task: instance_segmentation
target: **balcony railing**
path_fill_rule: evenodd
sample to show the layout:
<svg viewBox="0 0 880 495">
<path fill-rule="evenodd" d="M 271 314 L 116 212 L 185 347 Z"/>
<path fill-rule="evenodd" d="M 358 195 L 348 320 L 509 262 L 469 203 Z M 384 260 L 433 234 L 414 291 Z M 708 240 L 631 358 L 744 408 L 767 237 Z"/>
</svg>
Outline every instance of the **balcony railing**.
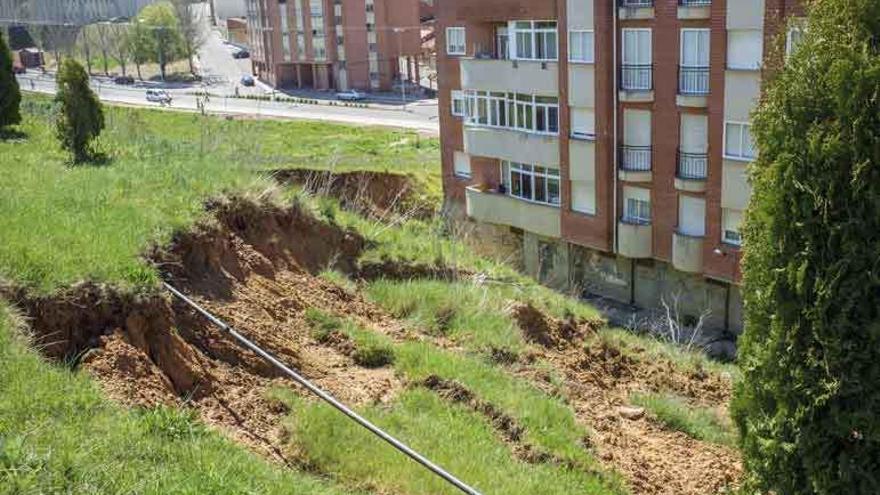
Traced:
<svg viewBox="0 0 880 495">
<path fill-rule="evenodd" d="M 652 146 L 630 146 L 624 145 L 621 149 L 621 162 L 620 166 L 622 170 L 633 172 L 649 172 L 652 168 L 651 160 L 652 154 Z"/>
<path fill-rule="evenodd" d="M 653 88 L 652 82 L 653 65 L 634 65 L 624 64 L 621 69 L 621 89 L 629 91 L 649 91 Z"/>
<path fill-rule="evenodd" d="M 679 71 L 679 94 L 684 95 L 698 96 L 709 94 L 709 67 L 696 67 L 680 66 Z"/>
<path fill-rule="evenodd" d="M 679 155 L 677 175 L 680 179 L 695 180 L 705 180 L 707 176 L 708 164 L 708 154 L 700 153 L 687 153 L 679 151 Z"/>
<path fill-rule="evenodd" d="M 652 7 L 654 2 L 651 0 L 620 0 L 620 6 L 627 8 L 635 8 Z"/>
<path fill-rule="evenodd" d="M 709 0 L 679 0 L 679 5 L 687 7 L 695 7 L 710 6 L 712 2 Z"/>
</svg>

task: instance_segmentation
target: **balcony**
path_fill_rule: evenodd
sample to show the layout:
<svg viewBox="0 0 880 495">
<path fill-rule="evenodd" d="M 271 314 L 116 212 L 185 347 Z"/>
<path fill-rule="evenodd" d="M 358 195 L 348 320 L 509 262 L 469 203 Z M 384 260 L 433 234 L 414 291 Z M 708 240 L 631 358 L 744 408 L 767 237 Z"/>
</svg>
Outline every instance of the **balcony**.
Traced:
<svg viewBox="0 0 880 495">
<path fill-rule="evenodd" d="M 673 266 L 678 270 L 690 273 L 698 273 L 702 272 L 703 266 L 703 251 L 704 237 L 700 236 L 691 236 L 677 232 L 673 232 L 672 261 Z"/>
<path fill-rule="evenodd" d="M 680 66 L 679 71 L 679 90 L 677 98 L 677 105 L 687 107 L 706 107 L 708 102 L 708 97 L 710 90 L 710 72 L 709 67 L 698 67 Z"/>
<path fill-rule="evenodd" d="M 711 0 L 679 0 L 678 13 L 678 19 L 682 20 L 705 19 L 709 19 L 711 16 Z"/>
<path fill-rule="evenodd" d="M 620 0 L 620 6 L 618 15 L 620 20 L 628 20 L 651 19 L 654 17 L 654 4 L 653 0 Z"/>
<path fill-rule="evenodd" d="M 548 237 L 555 238 L 561 238 L 561 224 L 560 209 L 556 207 L 529 202 L 496 192 L 469 186 L 466 190 L 466 210 L 469 217 L 477 221 L 498 225 L 503 225 L 517 228 Z"/>
<path fill-rule="evenodd" d="M 625 145 L 621 147 L 620 156 L 619 179 L 624 181 L 633 182 L 650 182 L 652 179 L 652 146 L 631 146 Z"/>
<path fill-rule="evenodd" d="M 559 148 L 559 140 L 557 136 L 536 134 L 511 129 L 466 125 L 464 129 L 464 151 L 470 155 L 486 157 L 525 163 L 541 164 L 553 168 L 560 167 Z"/>
<path fill-rule="evenodd" d="M 465 89 L 488 91 L 549 95 L 558 95 L 559 91 L 558 80 L 558 64 L 554 61 L 539 61 L 509 60 L 489 58 L 465 58 L 460 61 L 461 73 L 461 86 Z"/>
<path fill-rule="evenodd" d="M 678 156 L 678 164 L 675 182 L 676 189 L 685 191 L 696 192 L 704 192 L 706 187 L 706 182 L 708 167 L 708 154 L 704 153 L 687 153 L 679 151 Z"/>
<path fill-rule="evenodd" d="M 652 225 L 643 223 L 632 222 L 626 219 L 622 219 L 618 224 L 618 253 L 623 256 L 630 258 L 652 258 Z"/>
<path fill-rule="evenodd" d="M 653 85 L 653 66 L 649 64 L 645 65 L 624 64 L 621 68 L 620 77 L 620 94 L 619 99 L 623 102 L 650 102 L 654 100 Z"/>
</svg>

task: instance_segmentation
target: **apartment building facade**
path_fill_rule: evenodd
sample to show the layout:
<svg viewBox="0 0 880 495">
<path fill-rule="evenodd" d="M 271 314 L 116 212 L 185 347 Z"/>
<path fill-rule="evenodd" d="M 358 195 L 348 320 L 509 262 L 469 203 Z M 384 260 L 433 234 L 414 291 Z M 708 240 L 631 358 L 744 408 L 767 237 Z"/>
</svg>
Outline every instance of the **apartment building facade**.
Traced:
<svg viewBox="0 0 880 495">
<path fill-rule="evenodd" d="M 418 81 L 418 65 L 415 60 L 421 49 L 419 0 L 247 0 L 247 17 L 249 26 L 252 63 L 255 75 L 272 86 L 280 87 L 346 90 L 391 90 L 396 80 Z"/>
<path fill-rule="evenodd" d="M 440 0 L 438 14 L 441 131 L 444 187 L 448 204 L 521 244 L 525 271 L 553 286 L 575 288 L 649 309 L 677 300 L 682 316 L 707 316 L 707 324 L 737 334 L 742 328 L 742 305 L 739 291 L 741 250 L 740 223 L 750 195 L 745 169 L 755 156 L 748 119 L 759 98 L 763 64 L 791 16 L 804 15 L 796 0 Z"/>
</svg>

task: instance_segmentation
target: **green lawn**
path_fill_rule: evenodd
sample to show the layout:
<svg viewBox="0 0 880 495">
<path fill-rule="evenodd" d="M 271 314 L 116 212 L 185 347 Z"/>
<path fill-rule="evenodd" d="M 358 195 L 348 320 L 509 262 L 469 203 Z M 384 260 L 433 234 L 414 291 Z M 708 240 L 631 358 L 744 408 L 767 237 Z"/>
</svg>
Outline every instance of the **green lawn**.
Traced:
<svg viewBox="0 0 880 495">
<path fill-rule="evenodd" d="M 308 475 L 273 466 L 203 426 L 186 412 L 170 409 L 142 410 L 124 410 L 104 399 L 96 386 L 87 376 L 51 365 L 26 348 L 5 306 L 0 305 L 0 494 L 65 493 L 210 494 L 265 494 L 342 495 L 355 493 Z"/>
<path fill-rule="evenodd" d="M 108 125 L 99 145 L 111 158 L 109 165 L 71 167 L 54 138 L 49 99 L 27 95 L 24 106 L 25 122 L 21 128 L 28 136 L 25 141 L 0 141 L 0 167 L 4 174 L 0 186 L 0 276 L 44 292 L 84 279 L 127 285 L 154 284 L 157 275 L 138 257 L 153 243 L 163 243 L 176 230 L 187 227 L 203 214 L 203 201 L 229 191 L 259 194 L 275 187 L 265 176 L 268 170 L 297 167 L 376 170 L 411 174 L 437 191 L 439 187 L 439 157 L 437 140 L 424 138 L 410 132 L 306 122 L 228 120 L 177 113 L 105 107 Z"/>
</svg>

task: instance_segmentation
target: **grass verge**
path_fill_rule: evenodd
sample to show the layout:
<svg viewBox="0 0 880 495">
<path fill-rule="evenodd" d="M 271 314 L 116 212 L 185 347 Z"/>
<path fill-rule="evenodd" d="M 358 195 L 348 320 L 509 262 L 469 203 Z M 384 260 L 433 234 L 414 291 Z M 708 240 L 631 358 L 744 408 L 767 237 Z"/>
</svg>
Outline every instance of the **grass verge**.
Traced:
<svg viewBox="0 0 880 495">
<path fill-rule="evenodd" d="M 204 214 L 203 202 L 229 191 L 260 194 L 275 186 L 265 175 L 275 169 L 302 167 L 344 170 L 355 169 L 407 173 L 439 192 L 438 142 L 410 132 L 309 122 L 231 120 L 178 113 L 105 106 L 107 126 L 98 147 L 110 157 L 108 165 L 71 167 L 56 143 L 52 122 L 52 103 L 48 98 L 28 95 L 23 104 L 25 141 L 0 141 L 0 166 L 4 173 L 0 186 L 0 230 L 4 236 L 0 248 L 0 276 L 44 292 L 85 279 L 132 286 L 154 284 L 158 276 L 139 256 L 153 243 L 164 244 L 173 232 L 187 227 Z"/>
</svg>

